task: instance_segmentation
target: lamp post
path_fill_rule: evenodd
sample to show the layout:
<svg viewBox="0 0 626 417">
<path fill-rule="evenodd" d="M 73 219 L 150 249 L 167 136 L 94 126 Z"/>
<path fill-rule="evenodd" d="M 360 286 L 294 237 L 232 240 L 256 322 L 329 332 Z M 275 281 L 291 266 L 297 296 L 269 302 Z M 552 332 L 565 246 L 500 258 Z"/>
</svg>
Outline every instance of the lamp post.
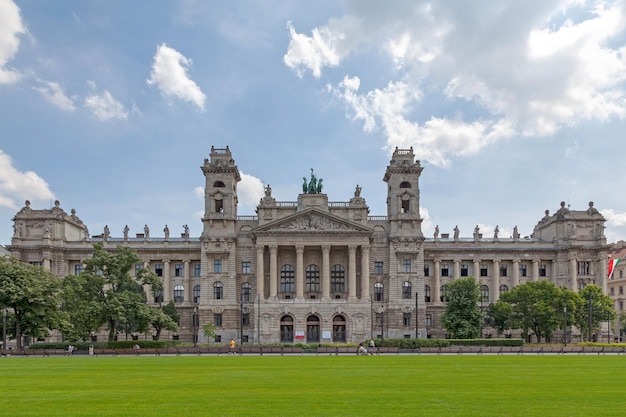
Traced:
<svg viewBox="0 0 626 417">
<path fill-rule="evenodd" d="M 608 322 L 607 329 L 607 343 L 611 343 L 610 338 L 610 326 L 611 322 L 610 317 L 610 311 L 607 311 L 607 318 Z"/>
<path fill-rule="evenodd" d="M 418 321 L 419 323 L 418 316 L 418 292 L 416 292 L 415 295 L 415 309 L 416 313 L 415 318 L 416 322 L 415 327 L 415 338 L 418 339 L 419 327 Z"/>
<path fill-rule="evenodd" d="M 588 341 L 591 342 L 592 334 L 592 295 L 591 288 L 589 292 L 588 303 L 588 328 L 589 326 L 588 333 Z"/>
<path fill-rule="evenodd" d="M 194 331 L 193 337 L 194 347 L 197 347 L 198 335 L 199 320 L 198 315 L 198 304 L 194 305 L 193 314 L 193 333 Z"/>
<path fill-rule="evenodd" d="M 563 344 L 565 348 L 567 345 L 567 308 L 565 305 L 563 308 L 564 317 L 563 334 Z"/>
</svg>

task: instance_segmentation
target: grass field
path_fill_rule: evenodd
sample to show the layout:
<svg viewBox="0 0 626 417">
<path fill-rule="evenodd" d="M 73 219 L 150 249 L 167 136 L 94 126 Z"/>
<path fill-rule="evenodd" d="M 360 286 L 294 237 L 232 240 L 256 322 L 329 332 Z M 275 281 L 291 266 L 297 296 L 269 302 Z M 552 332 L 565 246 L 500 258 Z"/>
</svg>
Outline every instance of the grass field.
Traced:
<svg viewBox="0 0 626 417">
<path fill-rule="evenodd" d="M 563 356 L 398 356 L 392 355 L 361 357 L 351 356 L 260 356 L 100 357 L 0 358 L 0 415 L 5 416 L 391 416 L 620 416 L 626 415 L 626 403 L 623 398 L 626 387 L 626 357 L 589 355 Z"/>
</svg>

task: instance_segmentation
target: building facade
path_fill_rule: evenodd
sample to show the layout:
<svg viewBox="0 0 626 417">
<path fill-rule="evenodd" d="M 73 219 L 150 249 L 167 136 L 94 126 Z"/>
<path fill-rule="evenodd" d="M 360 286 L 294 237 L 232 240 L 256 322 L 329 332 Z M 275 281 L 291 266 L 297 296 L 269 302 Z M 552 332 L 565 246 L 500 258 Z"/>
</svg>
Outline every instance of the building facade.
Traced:
<svg viewBox="0 0 626 417">
<path fill-rule="evenodd" d="M 446 337 L 439 319 L 444 310 L 447 284 L 458 278 L 473 276 L 481 285 L 481 304 L 484 308 L 498 300 L 500 294 L 528 281 L 547 280 L 574 290 L 594 282 L 605 290 L 608 248 L 604 232 L 605 218 L 589 203 L 587 210 L 571 210 L 563 203 L 552 216 L 547 210 L 530 237 L 521 237 L 515 227 L 513 237 L 498 237 L 498 227 L 487 237 L 476 227 L 471 237 L 460 237 L 458 227 L 451 233 L 439 233 L 438 226 L 432 238 L 422 235 L 419 183 L 422 167 L 411 149 L 396 149 L 382 179 L 387 183 L 387 214 L 372 216 L 358 184 L 348 201 L 332 202 L 322 191 L 322 182 L 313 172 L 295 201 L 276 201 L 268 185 L 254 215 L 237 215 L 237 183 L 242 179 L 229 148 L 213 148 L 201 167 L 205 180 L 205 201 L 202 235 L 190 238 L 187 226 L 179 236 L 171 237 L 167 226 L 162 237 L 152 237 L 147 224 L 143 233 L 129 238 L 127 227 L 120 237 L 112 237 L 107 226 L 102 234 L 92 235 L 73 209 L 68 216 L 57 201 L 52 209 L 34 210 L 28 202 L 14 217 L 14 234 L 9 251 L 24 261 L 37 264 L 61 277 L 82 272 L 83 261 L 91 256 L 96 242 L 111 250 L 123 244 L 137 252 L 144 264 L 163 279 L 165 291 L 152 301 L 156 305 L 173 300 L 181 316 L 180 331 L 165 336 L 187 341 L 206 341 L 198 331 L 206 321 L 214 322 L 219 341 L 233 338 L 243 343 L 302 343 L 357 342 L 369 338 Z"/>
</svg>

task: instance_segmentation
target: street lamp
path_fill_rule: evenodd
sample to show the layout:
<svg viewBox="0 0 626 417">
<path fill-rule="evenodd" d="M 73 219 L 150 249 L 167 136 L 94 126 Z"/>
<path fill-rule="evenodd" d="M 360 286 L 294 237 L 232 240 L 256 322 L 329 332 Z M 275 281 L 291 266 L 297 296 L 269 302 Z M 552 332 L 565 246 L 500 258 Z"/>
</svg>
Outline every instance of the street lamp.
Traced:
<svg viewBox="0 0 626 417">
<path fill-rule="evenodd" d="M 193 314 L 193 333 L 194 331 L 193 337 L 194 347 L 197 347 L 198 337 L 199 318 L 198 315 L 198 304 L 194 305 Z"/>
<path fill-rule="evenodd" d="M 419 325 L 418 324 L 418 292 L 416 292 L 415 295 L 415 309 L 416 313 L 415 318 L 416 322 L 415 327 L 415 337 L 417 340 L 419 331 L 418 329 Z"/>
<path fill-rule="evenodd" d="M 563 334 L 563 344 L 565 348 L 567 345 L 567 308 L 565 305 L 563 308 L 564 317 Z"/>
</svg>

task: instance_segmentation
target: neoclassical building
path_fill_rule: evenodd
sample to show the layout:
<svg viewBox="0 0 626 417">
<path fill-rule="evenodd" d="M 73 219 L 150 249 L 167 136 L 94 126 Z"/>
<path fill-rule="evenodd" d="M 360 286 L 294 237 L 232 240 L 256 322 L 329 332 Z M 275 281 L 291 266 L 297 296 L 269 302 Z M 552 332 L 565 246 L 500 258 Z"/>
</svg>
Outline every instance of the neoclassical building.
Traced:
<svg viewBox="0 0 626 417">
<path fill-rule="evenodd" d="M 198 330 L 207 321 L 213 322 L 220 340 L 235 339 L 244 343 L 300 343 L 358 342 L 370 337 L 379 338 L 445 337 L 439 318 L 444 311 L 447 283 L 461 277 L 473 277 L 481 283 L 483 308 L 498 300 L 500 294 L 524 282 L 544 280 L 575 290 L 593 282 L 605 290 L 608 247 L 604 233 L 605 218 L 589 203 L 587 210 L 571 210 L 563 203 L 552 216 L 547 209 L 530 237 L 521 237 L 515 228 L 513 237 L 498 237 L 498 227 L 487 236 L 476 227 L 471 237 L 460 237 L 458 227 L 451 233 L 439 233 L 438 226 L 432 238 L 422 235 L 419 182 L 423 168 L 411 149 L 396 149 L 381 179 L 387 183 L 387 214 L 371 215 L 358 185 L 348 201 L 330 202 L 313 170 L 294 201 L 276 201 L 268 185 L 254 215 L 237 215 L 237 184 L 242 178 L 229 148 L 213 148 L 201 167 L 206 180 L 202 236 L 190 237 L 187 227 L 179 236 L 170 236 L 167 226 L 160 237 L 151 236 L 147 224 L 143 233 L 129 237 L 127 227 L 119 238 L 111 236 L 107 226 L 102 234 L 92 236 L 73 208 L 68 216 L 57 201 L 52 209 L 34 210 L 28 202 L 14 217 L 14 235 L 8 250 L 20 259 L 39 265 L 61 277 L 82 272 L 83 261 L 91 256 L 96 241 L 113 251 L 119 245 L 129 246 L 139 254 L 144 265 L 163 278 L 165 291 L 152 301 L 156 305 L 173 300 L 181 315 L 180 330 L 165 337 L 204 341 Z"/>
</svg>

